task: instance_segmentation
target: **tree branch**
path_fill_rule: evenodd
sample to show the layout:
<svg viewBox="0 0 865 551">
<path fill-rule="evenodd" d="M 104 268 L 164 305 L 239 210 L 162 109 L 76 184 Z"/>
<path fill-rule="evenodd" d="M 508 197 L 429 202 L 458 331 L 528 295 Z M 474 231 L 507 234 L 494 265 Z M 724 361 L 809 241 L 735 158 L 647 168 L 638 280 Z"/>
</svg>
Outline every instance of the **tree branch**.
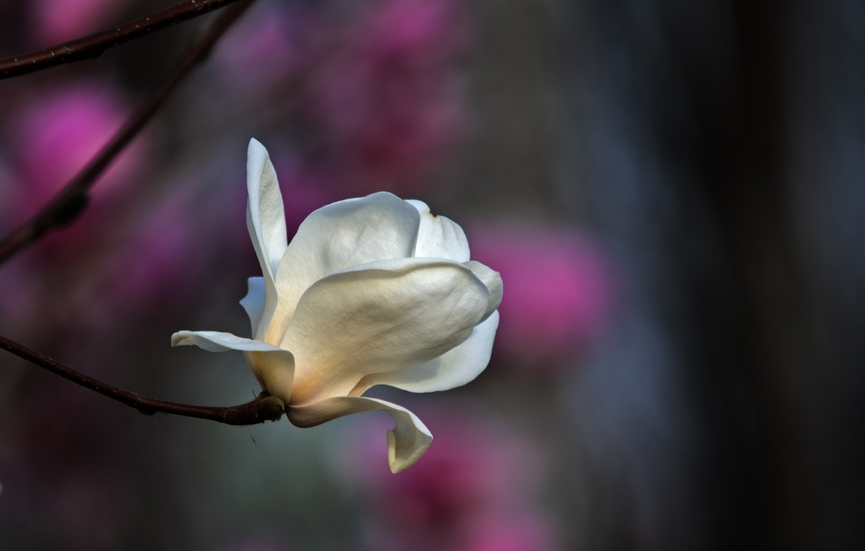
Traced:
<svg viewBox="0 0 865 551">
<path fill-rule="evenodd" d="M 250 425 L 279 420 L 283 414 L 285 405 L 282 400 L 263 392 L 250 402 L 230 407 L 209 407 L 186 405 L 149 398 L 114 386 L 74 370 L 56 361 L 15 342 L 0 336 L 0 347 L 30 362 L 77 384 L 137 409 L 145 415 L 152 415 L 158 412 L 210 420 L 231 425 Z"/>
<path fill-rule="evenodd" d="M 250 5 L 255 0 L 241 0 L 220 15 L 188 56 L 164 85 L 134 113 L 106 146 L 36 215 L 0 241 L 0 264 L 31 243 L 41 237 L 50 230 L 64 226 L 74 220 L 88 204 L 89 192 L 96 180 L 115 158 L 131 141 L 152 117 L 186 75 L 207 56 L 214 45 L 224 33 Z"/>
<path fill-rule="evenodd" d="M 150 33 L 205 14 L 239 0 L 190 0 L 122 25 L 64 43 L 47 49 L 11 57 L 0 59 L 0 79 L 10 78 L 64 64 L 97 57 L 110 48 L 138 38 Z"/>
</svg>

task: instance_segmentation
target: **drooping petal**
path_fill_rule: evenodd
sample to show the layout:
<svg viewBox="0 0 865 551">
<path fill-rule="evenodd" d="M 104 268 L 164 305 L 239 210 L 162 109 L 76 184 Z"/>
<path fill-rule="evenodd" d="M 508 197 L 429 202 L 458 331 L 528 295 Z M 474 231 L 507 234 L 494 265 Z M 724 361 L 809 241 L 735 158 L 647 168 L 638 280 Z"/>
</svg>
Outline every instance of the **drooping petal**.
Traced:
<svg viewBox="0 0 865 551">
<path fill-rule="evenodd" d="M 244 308 L 250 319 L 251 327 L 251 334 L 255 336 L 265 309 L 266 295 L 264 279 L 261 277 L 252 277 L 248 279 L 248 293 L 240 302 L 241 306 Z"/>
<path fill-rule="evenodd" d="M 461 264 L 444 260 L 405 258 L 367 264 L 330 275 L 311 286 L 301 299 L 281 347 L 295 353 L 296 365 L 293 404 L 302 405 L 335 396 L 346 396 L 365 376 L 396 371 L 432 360 L 467 340 L 488 306 L 488 290 L 473 273 Z"/>
<path fill-rule="evenodd" d="M 464 232 L 458 224 L 443 216 L 433 215 L 428 207 L 424 202 L 417 200 L 409 200 L 405 201 L 417 209 L 420 215 L 420 223 L 416 245 L 412 256 L 418 257 L 450 259 L 459 262 L 467 262 L 470 257 L 469 245 Z"/>
<path fill-rule="evenodd" d="M 389 466 L 393 473 L 401 472 L 415 463 L 422 456 L 433 440 L 432 434 L 416 415 L 408 410 L 390 402 L 378 399 L 359 397 L 333 397 L 302 406 L 290 406 L 287 410 L 288 419 L 298 427 L 312 427 L 346 415 L 367 411 L 380 410 L 389 414 L 395 421 L 395 427 L 387 432 Z"/>
<path fill-rule="evenodd" d="M 243 352 L 252 371 L 264 390 L 268 391 L 272 395 L 280 398 L 287 404 L 289 403 L 294 375 L 294 357 L 291 352 L 260 341 L 239 337 L 230 333 L 210 331 L 181 331 L 173 334 L 171 338 L 172 347 L 194 345 L 211 352 L 224 352 L 234 350 Z"/>
<path fill-rule="evenodd" d="M 476 277 L 482 281 L 487 288 L 489 293 L 489 302 L 485 313 L 483 319 L 487 319 L 499 306 L 501 302 L 503 294 L 503 284 L 501 276 L 499 273 L 480 263 L 475 261 L 468 261 L 463 264 L 474 273 Z"/>
<path fill-rule="evenodd" d="M 494 312 L 490 317 L 475 327 L 471 335 L 466 341 L 442 355 L 432 360 L 403 370 L 366 376 L 349 395 L 358 396 L 373 386 L 381 384 L 391 386 L 415 393 L 442 391 L 462 386 L 475 379 L 488 365 L 499 320 L 499 312 Z"/>
<path fill-rule="evenodd" d="M 275 171 L 264 146 L 255 139 L 251 139 L 248 148 L 247 173 L 247 184 L 249 196 L 247 210 L 247 224 L 251 239 L 261 266 L 266 298 L 263 313 L 259 319 L 264 321 L 258 325 L 257 332 L 254 336 L 263 341 L 277 304 L 277 291 L 274 283 L 280 261 L 287 247 L 287 240 L 283 202 Z"/>
<path fill-rule="evenodd" d="M 265 341 L 279 343 L 291 320 L 301 296 L 313 283 L 333 273 L 355 266 L 381 260 L 411 257 L 418 230 L 419 218 L 417 210 L 391 193 L 381 192 L 363 198 L 341 201 L 324 207 L 314 212 L 301 224 L 296 235 L 284 253 L 277 275 L 276 284 L 279 294 L 279 303 Z"/>
</svg>

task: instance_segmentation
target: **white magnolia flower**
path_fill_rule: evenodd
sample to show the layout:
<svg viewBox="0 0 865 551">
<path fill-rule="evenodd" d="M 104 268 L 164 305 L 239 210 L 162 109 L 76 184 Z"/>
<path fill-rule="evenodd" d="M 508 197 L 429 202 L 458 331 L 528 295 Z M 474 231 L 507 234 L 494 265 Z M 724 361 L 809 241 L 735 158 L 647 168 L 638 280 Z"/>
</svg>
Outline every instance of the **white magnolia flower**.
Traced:
<svg viewBox="0 0 865 551">
<path fill-rule="evenodd" d="M 389 193 L 376 193 L 363 198 L 341 201 L 316 210 L 302 223 L 290 245 L 287 241 L 282 198 L 274 170 L 264 146 L 252 139 L 248 151 L 248 227 L 264 276 L 250 278 L 248 295 L 241 301 L 251 320 L 253 340 L 215 331 L 182 331 L 172 335 L 172 346 L 195 345 L 213 352 L 241 350 L 263 390 L 285 402 L 288 419 L 298 427 L 311 427 L 354 412 L 385 410 L 397 423 L 387 434 L 389 464 L 393 473 L 406 469 L 420 458 L 432 441 L 432 434 L 413 413 L 395 404 L 361 395 L 372 386 L 382 384 L 414 392 L 440 391 L 460 386 L 474 379 L 488 364 L 499 315 L 497 309 L 503 295 L 500 274 L 470 259 L 469 248 L 463 229 L 447 218 L 431 214 L 426 204 L 415 200 L 404 201 Z"/>
</svg>

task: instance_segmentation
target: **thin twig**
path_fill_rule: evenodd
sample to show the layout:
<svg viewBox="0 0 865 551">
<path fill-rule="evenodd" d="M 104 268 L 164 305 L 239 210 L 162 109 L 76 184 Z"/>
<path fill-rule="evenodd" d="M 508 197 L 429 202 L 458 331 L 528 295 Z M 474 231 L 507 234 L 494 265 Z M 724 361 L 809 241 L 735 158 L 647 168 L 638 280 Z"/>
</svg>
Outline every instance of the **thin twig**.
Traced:
<svg viewBox="0 0 865 551">
<path fill-rule="evenodd" d="M 146 397 L 111 385 L 77 371 L 7 338 L 0 336 L 0 347 L 30 362 L 77 384 L 137 409 L 145 415 L 152 415 L 158 412 L 210 420 L 231 425 L 250 425 L 279 420 L 284 412 L 284 403 L 278 398 L 270 396 L 263 392 L 250 402 L 230 407 L 206 407 L 174 403 Z"/>
<path fill-rule="evenodd" d="M 50 203 L 33 217 L 0 241 L 0 264 L 50 230 L 66 225 L 76 218 L 87 205 L 90 189 L 104 170 L 147 123 L 186 75 L 207 56 L 214 45 L 224 33 L 250 5 L 255 0 L 241 0 L 220 15 L 188 56 L 164 85 L 144 104 L 134 113 L 106 146 L 52 199 Z"/>
<path fill-rule="evenodd" d="M 110 48 L 138 38 L 150 33 L 205 14 L 238 0 L 190 0 L 119 26 L 115 27 L 39 51 L 0 59 L 0 79 L 10 78 L 64 64 L 97 57 Z"/>
</svg>

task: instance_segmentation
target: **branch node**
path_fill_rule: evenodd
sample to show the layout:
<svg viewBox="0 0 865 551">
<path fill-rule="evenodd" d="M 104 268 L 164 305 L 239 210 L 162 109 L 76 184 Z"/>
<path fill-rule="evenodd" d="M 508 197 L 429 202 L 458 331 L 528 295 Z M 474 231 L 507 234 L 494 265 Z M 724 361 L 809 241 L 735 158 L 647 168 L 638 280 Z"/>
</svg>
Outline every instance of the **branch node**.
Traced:
<svg viewBox="0 0 865 551">
<path fill-rule="evenodd" d="M 62 227 L 68 225 L 81 215 L 89 203 L 90 195 L 86 190 L 75 190 L 65 200 L 61 202 L 50 216 L 49 224 L 54 227 Z"/>
<path fill-rule="evenodd" d="M 262 397 L 259 403 L 259 413 L 262 421 L 270 421 L 275 422 L 281 419 L 282 416 L 285 412 L 285 404 L 281 399 L 273 396 Z"/>
</svg>

